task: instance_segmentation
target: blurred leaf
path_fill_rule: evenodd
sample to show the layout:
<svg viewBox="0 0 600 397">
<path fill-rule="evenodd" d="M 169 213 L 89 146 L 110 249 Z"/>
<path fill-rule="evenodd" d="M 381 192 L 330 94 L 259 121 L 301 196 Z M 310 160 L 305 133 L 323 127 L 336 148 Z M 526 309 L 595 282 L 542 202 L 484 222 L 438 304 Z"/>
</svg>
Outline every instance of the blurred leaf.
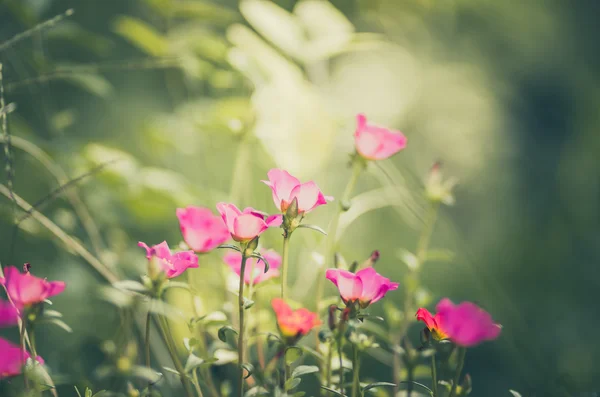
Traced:
<svg viewBox="0 0 600 397">
<path fill-rule="evenodd" d="M 398 250 L 398 256 L 401 260 L 409 269 L 414 271 L 415 269 L 416 271 L 419 266 L 419 262 L 417 257 L 411 252 L 406 249 L 402 248 Z"/>
<path fill-rule="evenodd" d="M 144 293 L 142 292 L 147 292 L 147 288 L 142 284 L 139 282 L 132 280 L 124 280 L 113 283 L 113 287 L 123 290 Z"/>
<path fill-rule="evenodd" d="M 181 310 L 161 300 L 157 299 L 152 299 L 149 304 L 148 310 L 153 313 L 169 318 L 173 320 L 181 320 L 185 318 Z"/>
<path fill-rule="evenodd" d="M 287 347 L 284 354 L 285 358 L 286 365 L 290 366 L 296 361 L 302 357 L 303 353 L 302 349 L 299 347 L 294 346 L 291 346 Z"/>
<path fill-rule="evenodd" d="M 319 367 L 317 366 L 311 365 L 313 366 L 305 365 L 300 365 L 294 369 L 292 373 L 292 377 L 297 377 L 302 376 L 308 374 L 315 373 L 319 371 Z"/>
<path fill-rule="evenodd" d="M 148 54 L 158 57 L 168 55 L 168 43 L 165 37 L 160 34 L 152 27 L 145 22 L 135 18 L 127 16 L 118 16 L 113 23 L 113 31 L 128 40 L 129 42 Z"/>
<path fill-rule="evenodd" d="M 243 307 L 244 309 L 248 309 L 252 307 L 255 303 L 254 301 L 249 299 L 245 297 L 243 299 Z"/>
<path fill-rule="evenodd" d="M 69 333 L 73 332 L 72 328 L 69 326 L 63 321 L 57 318 L 42 318 L 39 322 L 39 323 L 52 324 L 59 327 L 60 328 Z"/>
<path fill-rule="evenodd" d="M 293 389 L 298 386 L 301 382 L 301 379 L 292 377 L 285 382 L 284 387 L 285 391 L 289 391 Z"/>
<path fill-rule="evenodd" d="M 393 387 L 397 386 L 393 383 L 385 382 L 377 382 L 369 384 L 362 389 L 363 393 L 377 387 L 384 387 L 382 386 L 389 387 Z"/>
<path fill-rule="evenodd" d="M 191 353 L 188 357 L 187 361 L 186 361 L 184 370 L 187 374 L 191 372 L 202 365 L 205 361 L 197 356 Z"/>
<path fill-rule="evenodd" d="M 429 261 L 450 262 L 454 259 L 455 255 L 453 251 L 448 250 L 436 249 L 434 250 L 428 250 L 426 256 L 426 260 Z"/>
<path fill-rule="evenodd" d="M 514 396 L 512 397 L 521 397 L 521 394 L 511 389 L 511 390 L 508 391 Z"/>
<path fill-rule="evenodd" d="M 262 35 L 278 47 L 289 55 L 302 60 L 302 50 L 305 38 L 303 29 L 296 17 L 274 3 L 266 0 L 245 0 L 240 3 L 240 10 L 242 14 L 251 25 Z"/>
<path fill-rule="evenodd" d="M 83 73 L 74 71 L 71 73 L 65 74 L 64 79 L 80 87 L 90 93 L 102 98 L 107 98 L 113 94 L 114 89 L 110 82 L 100 75 L 92 73 Z"/>
<path fill-rule="evenodd" d="M 165 289 L 176 288 L 184 289 L 190 291 L 191 291 L 191 288 L 189 284 L 188 283 L 175 281 L 169 280 L 169 281 L 164 287 Z"/>
<path fill-rule="evenodd" d="M 159 372 L 157 372 L 150 368 L 143 366 L 134 366 L 131 371 L 131 374 L 135 377 L 146 380 L 150 383 L 154 384 L 158 382 L 162 378 L 163 374 Z"/>
<path fill-rule="evenodd" d="M 244 375 L 244 379 L 246 379 L 250 377 L 253 373 L 254 372 L 254 368 L 252 364 L 248 363 L 243 363 L 241 366 L 242 368 L 246 370 L 246 374 Z"/>
<path fill-rule="evenodd" d="M 44 309 L 43 314 L 44 317 L 49 318 L 62 318 L 63 316 L 63 314 L 55 310 Z"/>
<path fill-rule="evenodd" d="M 323 389 L 329 392 L 338 396 L 344 397 L 348 397 L 346 395 L 341 393 L 338 391 L 328 387 L 324 386 L 319 386 Z"/>
<path fill-rule="evenodd" d="M 412 381 L 403 381 L 399 383 L 401 384 L 405 384 L 410 383 L 427 391 L 431 396 L 433 395 L 433 391 L 425 385 L 418 382 Z M 394 386 L 396 385 L 392 384 L 390 385 Z M 384 381 L 383 383 L 385 383 Z"/>
<path fill-rule="evenodd" d="M 238 331 L 237 331 L 232 327 L 229 325 L 221 327 L 218 331 L 218 338 L 223 342 L 227 343 L 227 333 L 231 332 L 237 335 L 238 335 Z"/>
</svg>

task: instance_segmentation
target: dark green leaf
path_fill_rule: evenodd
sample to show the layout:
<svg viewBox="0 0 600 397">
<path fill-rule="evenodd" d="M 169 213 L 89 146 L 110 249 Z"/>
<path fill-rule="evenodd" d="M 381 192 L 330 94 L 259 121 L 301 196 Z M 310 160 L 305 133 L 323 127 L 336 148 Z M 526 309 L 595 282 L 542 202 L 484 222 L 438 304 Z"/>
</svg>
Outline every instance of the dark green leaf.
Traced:
<svg viewBox="0 0 600 397">
<path fill-rule="evenodd" d="M 313 366 L 305 365 L 300 365 L 294 369 L 292 373 L 292 377 L 297 377 L 308 374 L 315 373 L 319 371 L 319 367 L 312 365 Z"/>
<path fill-rule="evenodd" d="M 285 359 L 286 365 L 290 366 L 296 361 L 303 355 L 303 352 L 301 348 L 294 346 L 289 346 L 285 351 Z"/>
<path fill-rule="evenodd" d="M 327 232 L 319 226 L 310 224 L 301 224 L 297 227 L 300 228 L 306 228 L 311 229 L 317 231 L 326 236 L 327 236 Z"/>
<path fill-rule="evenodd" d="M 264 273 L 268 272 L 269 268 L 270 270 L 270 265 L 269 263 L 261 254 L 257 253 L 253 253 L 251 256 L 251 257 L 256 258 L 263 262 L 265 264 Z"/>
<path fill-rule="evenodd" d="M 433 395 L 433 391 L 425 385 L 418 382 L 412 381 L 403 381 L 399 383 L 401 384 L 405 384 L 410 383 L 421 388 L 425 390 L 431 395 Z"/>
<path fill-rule="evenodd" d="M 234 334 L 238 335 L 238 333 L 235 329 L 228 325 L 221 327 L 218 331 L 218 337 L 221 341 L 226 343 L 227 341 L 227 333 L 229 332 L 236 333 Z"/>
</svg>

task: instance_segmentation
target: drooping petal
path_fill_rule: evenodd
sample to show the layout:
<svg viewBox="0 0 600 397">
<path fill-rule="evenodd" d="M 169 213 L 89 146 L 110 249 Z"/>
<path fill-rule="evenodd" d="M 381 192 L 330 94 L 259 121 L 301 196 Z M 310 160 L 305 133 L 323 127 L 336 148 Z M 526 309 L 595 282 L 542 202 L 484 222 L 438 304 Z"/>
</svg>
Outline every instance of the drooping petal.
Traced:
<svg viewBox="0 0 600 397">
<path fill-rule="evenodd" d="M 298 201 L 298 207 L 299 213 L 309 212 L 310 211 L 318 206 L 323 205 L 327 203 L 327 201 L 315 182 L 312 181 L 296 186 L 292 191 L 290 195 L 293 201 L 294 196 Z"/>
</svg>

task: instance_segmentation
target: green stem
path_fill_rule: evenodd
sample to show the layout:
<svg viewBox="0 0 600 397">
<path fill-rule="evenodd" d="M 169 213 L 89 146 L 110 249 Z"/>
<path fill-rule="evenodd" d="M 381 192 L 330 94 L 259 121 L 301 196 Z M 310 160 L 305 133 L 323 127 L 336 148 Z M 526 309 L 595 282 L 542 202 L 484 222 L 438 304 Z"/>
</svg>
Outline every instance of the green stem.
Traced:
<svg viewBox="0 0 600 397">
<path fill-rule="evenodd" d="M 353 378 L 352 393 L 352 397 L 358 397 L 360 389 L 360 381 L 359 374 L 360 368 L 359 351 L 356 345 L 353 345 Z"/>
<path fill-rule="evenodd" d="M 203 397 L 203 395 L 199 382 L 196 369 L 192 370 L 193 384 L 196 390 L 198 397 Z"/>
<path fill-rule="evenodd" d="M 364 162 L 359 157 L 353 161 L 351 176 L 345 188 L 335 213 L 329 227 L 328 234 L 328 238 L 325 253 L 325 263 L 331 261 L 333 257 L 336 244 L 337 231 L 341 214 L 341 213 L 349 209 L 342 206 L 347 205 L 358 180 L 359 175 L 364 168 Z M 316 309 L 318 314 L 320 311 L 319 304 L 322 300 L 325 279 L 324 274 L 325 270 L 325 266 L 319 270 L 319 274 L 317 276 Z"/>
<path fill-rule="evenodd" d="M 180 375 L 180 379 L 185 391 L 186 397 L 193 397 L 193 392 L 184 370 L 183 366 L 180 361 L 176 351 L 175 346 L 170 333 L 168 325 L 165 318 L 158 316 L 157 320 L 161 334 L 171 358 L 174 364 L 177 371 Z"/>
<path fill-rule="evenodd" d="M 282 261 L 282 266 L 281 289 L 281 299 L 287 299 L 287 284 L 288 274 L 289 252 L 289 241 L 292 233 L 285 233 L 283 238 Z"/>
<path fill-rule="evenodd" d="M 449 397 L 453 397 L 456 395 L 456 391 L 458 386 L 458 384 L 464 365 L 465 358 L 466 354 L 466 348 L 462 347 L 458 347 L 458 362 L 455 374 L 450 392 Z"/>
<path fill-rule="evenodd" d="M 244 391 L 244 369 L 242 365 L 244 364 L 244 339 L 245 335 L 244 312 L 244 286 L 245 284 L 244 279 L 247 257 L 244 248 L 242 251 L 242 260 L 241 264 L 238 296 L 239 314 L 239 326 L 240 324 L 238 343 L 238 362 L 240 367 L 239 384 L 240 397 L 243 397 Z"/>
<path fill-rule="evenodd" d="M 430 239 L 433 232 L 434 226 L 437 218 L 439 205 L 438 203 L 434 203 L 430 207 L 425 220 L 424 226 L 417 245 L 417 250 L 416 254 L 419 266 L 423 264 L 425 261 Z"/>
<path fill-rule="evenodd" d="M 431 366 L 432 386 L 432 397 L 436 397 L 438 396 L 437 387 L 438 382 L 437 379 L 437 368 L 436 359 L 436 355 L 434 352 L 431 357 Z"/>
<path fill-rule="evenodd" d="M 29 391 L 29 384 L 27 375 L 26 370 L 26 358 L 25 360 L 26 352 L 25 337 L 26 323 L 25 316 L 23 316 L 23 320 L 20 332 L 21 359 L 21 363 L 23 375 L 25 389 Z"/>
<path fill-rule="evenodd" d="M 344 394 L 344 374 L 343 370 L 342 341 L 342 337 L 338 337 L 338 346 L 339 366 L 339 387 L 341 394 Z"/>
<path fill-rule="evenodd" d="M 331 388 L 332 368 L 332 364 L 331 364 L 333 357 L 333 353 L 334 347 L 333 340 L 332 340 L 329 345 L 327 362 L 326 365 L 326 386 Z"/>
<path fill-rule="evenodd" d="M 150 343 L 150 339 L 151 317 L 151 311 L 148 311 L 146 319 L 145 332 L 145 359 L 146 367 L 151 370 L 151 366 Z M 148 383 L 148 388 L 150 389 L 152 385 L 152 381 Z"/>
</svg>

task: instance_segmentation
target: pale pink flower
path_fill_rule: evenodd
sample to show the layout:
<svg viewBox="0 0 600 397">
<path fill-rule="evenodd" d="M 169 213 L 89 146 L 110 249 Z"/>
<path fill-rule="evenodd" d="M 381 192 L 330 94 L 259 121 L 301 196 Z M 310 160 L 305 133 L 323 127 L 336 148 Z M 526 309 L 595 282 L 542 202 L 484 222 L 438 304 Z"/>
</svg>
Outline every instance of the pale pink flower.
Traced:
<svg viewBox="0 0 600 397">
<path fill-rule="evenodd" d="M 269 262 L 269 269 L 265 274 L 265 264 L 263 261 L 256 258 L 248 258 L 246 263 L 244 275 L 244 280 L 247 285 L 251 284 L 255 285 L 262 282 L 279 276 L 279 270 L 282 260 L 281 256 L 273 250 L 261 250 L 261 255 Z M 238 252 L 228 252 L 223 259 L 226 264 L 239 276 L 241 271 L 242 254 Z"/>
<path fill-rule="evenodd" d="M 0 300 L 0 327 L 11 326 L 17 324 L 19 316 L 19 312 L 15 306 L 9 302 L 4 301 Z"/>
<path fill-rule="evenodd" d="M 359 301 L 361 307 L 364 308 L 384 297 L 388 291 L 397 289 L 399 284 L 393 282 L 379 274 L 371 266 L 359 271 L 355 274 L 345 270 L 339 269 L 328 269 L 326 273 L 326 278 L 333 282 L 338 288 L 341 297 L 346 305 L 352 304 L 356 301 Z"/>
<path fill-rule="evenodd" d="M 225 242 L 231 237 L 227 228 L 221 217 L 212 213 L 208 208 L 189 206 L 185 208 L 177 208 L 176 213 L 179 220 L 181 232 L 187 245 L 196 252 L 204 253 L 212 250 Z"/>
<path fill-rule="evenodd" d="M 19 375 L 21 372 L 24 361 L 28 360 L 31 356 L 27 351 L 23 352 L 20 346 L 14 344 L 1 338 L 0 339 L 0 379 L 7 377 Z M 40 364 L 44 363 L 43 359 L 39 356 L 35 358 Z"/>
<path fill-rule="evenodd" d="M 189 268 L 198 268 L 198 256 L 191 250 L 179 252 L 172 254 L 166 241 L 164 241 L 159 244 L 150 247 L 143 242 L 139 242 L 138 245 L 146 250 L 146 256 L 149 261 L 155 256 L 161 268 L 169 279 L 180 275 Z"/>
<path fill-rule="evenodd" d="M 271 169 L 268 173 L 268 181 L 261 181 L 271 188 L 273 200 L 277 208 L 284 214 L 295 197 L 298 202 L 298 213 L 301 214 L 308 212 L 321 205 L 325 204 L 329 201 L 333 200 L 333 197 L 323 195 L 316 183 L 312 181 L 303 183 L 283 169 Z"/>
<path fill-rule="evenodd" d="M 217 204 L 217 209 L 226 225 L 229 232 L 234 240 L 240 242 L 248 242 L 261 234 L 270 227 L 276 227 L 281 225 L 282 219 L 280 215 L 276 215 L 268 216 L 264 213 L 249 207 L 241 211 L 235 205 L 222 202 Z"/>
<path fill-rule="evenodd" d="M 388 158 L 406 147 L 407 139 L 400 131 L 391 130 L 377 126 L 368 124 L 364 114 L 357 114 L 357 127 L 354 135 L 356 149 L 359 155 L 368 160 L 380 160 Z"/>
<path fill-rule="evenodd" d="M 39 278 L 32 275 L 28 272 L 24 273 L 20 273 L 16 267 L 10 266 L 4 269 L 5 278 L 0 278 L 0 284 L 4 285 L 10 298 L 14 304 L 19 308 L 42 302 L 51 297 L 59 294 L 64 291 L 66 284 L 61 281 L 56 281 L 50 282 L 45 279 Z"/>
<path fill-rule="evenodd" d="M 495 323 L 492 319 L 491 315 L 471 302 L 463 302 L 457 305 L 453 304 L 448 298 L 444 298 L 436 306 L 437 313 L 434 317 L 425 309 L 421 308 L 417 313 L 417 319 L 423 321 L 431 332 L 437 335 L 436 339 L 449 339 L 456 344 L 465 347 L 470 347 L 478 344 L 484 341 L 493 340 L 499 337 L 501 330 L 501 326 Z"/>
<path fill-rule="evenodd" d="M 283 337 L 289 340 L 290 339 L 294 340 L 309 333 L 311 329 L 321 324 L 317 314 L 303 308 L 294 311 L 282 298 L 274 298 L 272 301 L 272 306 L 276 315 L 278 327 Z"/>
</svg>

